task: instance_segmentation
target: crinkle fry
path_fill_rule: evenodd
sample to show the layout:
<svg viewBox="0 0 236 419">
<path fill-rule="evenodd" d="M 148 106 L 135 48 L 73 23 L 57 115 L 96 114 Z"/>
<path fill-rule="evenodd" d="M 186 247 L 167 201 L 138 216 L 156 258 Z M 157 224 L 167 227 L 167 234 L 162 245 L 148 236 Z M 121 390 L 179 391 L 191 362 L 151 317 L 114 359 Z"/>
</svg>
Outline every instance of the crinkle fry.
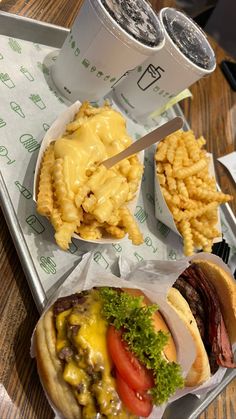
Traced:
<svg viewBox="0 0 236 419">
<path fill-rule="evenodd" d="M 200 160 L 192 165 L 192 166 L 182 168 L 174 169 L 173 172 L 174 176 L 178 178 L 179 179 L 183 179 L 190 176 L 194 175 L 199 172 L 203 170 L 208 165 L 208 161 L 206 159 L 202 159 Z"/>
<path fill-rule="evenodd" d="M 185 197 L 185 198 L 189 198 L 189 194 L 185 184 L 183 180 L 177 180 L 177 188 L 179 192 L 179 194 Z"/>
<path fill-rule="evenodd" d="M 175 178 L 171 176 L 167 176 L 167 181 L 170 192 L 171 191 L 175 190 L 175 191 L 177 190 L 177 186 Z"/>
<path fill-rule="evenodd" d="M 201 202 L 199 201 L 194 200 L 186 197 L 182 195 L 180 195 L 181 199 L 180 201 L 179 208 L 183 209 L 184 210 L 189 210 L 196 209 L 201 207 Z"/>
<path fill-rule="evenodd" d="M 40 172 L 38 192 L 37 201 L 37 210 L 42 216 L 50 217 L 53 210 L 53 187 L 51 174 L 55 158 L 54 157 L 54 145 L 55 144 L 51 143 L 45 152 L 43 158 Z"/>
<path fill-rule="evenodd" d="M 81 237 L 86 240 L 93 240 L 100 239 L 102 236 L 102 232 L 97 222 L 92 222 L 92 223 L 88 225 L 82 224 L 78 227 L 77 228 L 76 230 Z"/>
<path fill-rule="evenodd" d="M 189 157 L 187 149 L 185 145 L 185 142 L 183 138 L 181 138 L 181 140 L 179 142 L 179 146 L 182 156 L 182 166 L 187 167 L 191 164 L 192 160 Z M 175 170 L 177 167 L 178 166 L 175 166 Z"/>
<path fill-rule="evenodd" d="M 199 208 L 191 210 L 182 211 L 182 214 L 180 218 L 181 220 L 185 219 L 189 219 L 201 216 L 202 215 L 208 211 L 210 211 L 218 206 L 218 203 L 216 202 L 211 202 L 207 204 L 201 204 L 201 206 Z"/>
<path fill-rule="evenodd" d="M 62 216 L 62 220 L 68 222 L 72 222 L 76 221 L 78 225 L 80 219 L 80 215 L 72 199 L 69 198 L 68 195 L 63 173 L 63 164 L 64 162 L 62 158 L 55 159 L 55 162 L 53 168 L 53 177 L 55 193 L 57 202 L 61 211 Z"/>
<path fill-rule="evenodd" d="M 185 221 L 181 221 L 178 225 L 179 230 L 181 233 L 183 237 L 184 243 L 184 254 L 187 256 L 189 256 L 193 254 L 194 252 L 194 245 L 192 233 L 189 221 L 183 220 Z"/>
<path fill-rule="evenodd" d="M 167 137 L 169 140 L 167 146 L 166 156 L 167 160 L 171 163 L 173 163 L 177 146 L 178 146 L 178 136 L 173 134 L 173 136 L 171 137 Z"/>
<path fill-rule="evenodd" d="M 83 185 L 79 187 L 74 199 L 75 200 L 75 204 L 77 208 L 80 208 L 83 202 L 89 193 L 90 191 L 90 187 L 86 184 Z"/>
<path fill-rule="evenodd" d="M 71 239 L 74 232 L 76 228 L 76 222 L 70 222 L 72 223 L 67 222 L 63 222 L 61 226 L 58 229 L 55 234 L 55 238 L 56 242 L 60 248 L 64 250 L 68 250 L 69 246 L 70 242 L 71 244 Z"/>
<path fill-rule="evenodd" d="M 231 200 L 232 198 L 232 196 L 221 192 L 213 191 L 212 190 L 198 187 L 199 188 L 192 188 L 190 191 L 190 196 L 196 199 L 199 199 L 205 201 L 216 201 L 221 203 L 225 203 Z"/>
<path fill-rule="evenodd" d="M 207 252 L 211 252 L 212 246 L 212 240 L 208 239 L 202 234 L 196 230 L 194 230 L 192 231 L 193 237 L 195 242 L 198 243 L 200 248 L 202 248 L 203 251 Z"/>
<path fill-rule="evenodd" d="M 182 167 L 184 151 L 182 146 L 178 146 L 176 149 L 173 164 L 173 171 L 175 172 L 177 170 Z"/>
<path fill-rule="evenodd" d="M 198 162 L 200 158 L 200 150 L 192 131 L 189 131 L 187 136 L 185 136 L 185 146 L 188 152 L 189 158 L 192 159 L 193 162 Z"/>
<path fill-rule="evenodd" d="M 57 231 L 58 231 L 62 225 L 63 223 L 60 212 L 58 208 L 53 208 L 50 218 L 50 222 L 51 222 L 56 232 Z"/>
<path fill-rule="evenodd" d="M 156 161 L 162 161 L 166 159 L 167 151 L 167 147 L 168 149 L 167 143 L 166 143 L 162 141 L 158 144 L 157 149 L 155 156 Z"/>
<path fill-rule="evenodd" d="M 163 174 L 164 172 L 163 164 L 162 163 L 158 161 L 156 164 L 156 169 L 157 173 Z"/>
<path fill-rule="evenodd" d="M 134 245 L 139 245 L 143 243 L 143 237 L 140 231 L 137 223 L 127 207 L 123 205 L 119 210 L 121 222 L 121 226 L 124 227 L 125 232 L 127 233 L 130 240 L 131 240 Z"/>
<path fill-rule="evenodd" d="M 190 220 L 191 227 L 192 227 L 200 233 L 204 234 L 205 236 L 206 237 L 210 239 L 217 237 L 221 234 L 219 232 L 214 226 L 214 224 L 211 228 L 209 225 L 209 222 L 204 222 L 196 218 L 195 220 L 194 218 Z"/>
<path fill-rule="evenodd" d="M 109 224 L 105 225 L 105 230 L 113 237 L 117 239 L 122 239 L 125 235 L 125 231 L 119 227 L 111 225 L 107 225 Z"/>
<path fill-rule="evenodd" d="M 201 136 L 196 140 L 199 148 L 199 149 L 203 148 L 201 147 L 206 144 L 206 141 L 204 137 L 202 136 Z"/>
<path fill-rule="evenodd" d="M 157 173 L 157 175 L 160 185 L 165 185 L 166 183 L 166 176 L 162 173 Z"/>
</svg>

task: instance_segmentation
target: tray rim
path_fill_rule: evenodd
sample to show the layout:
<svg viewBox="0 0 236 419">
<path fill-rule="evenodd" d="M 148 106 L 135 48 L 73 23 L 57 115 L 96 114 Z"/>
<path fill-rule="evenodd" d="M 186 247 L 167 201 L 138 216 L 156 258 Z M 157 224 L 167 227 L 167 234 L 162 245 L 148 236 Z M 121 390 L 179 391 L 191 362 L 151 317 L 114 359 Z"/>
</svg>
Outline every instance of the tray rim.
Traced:
<svg viewBox="0 0 236 419">
<path fill-rule="evenodd" d="M 39 312 L 42 312 L 47 301 L 47 296 L 43 288 L 39 277 L 35 268 L 33 260 L 21 229 L 14 209 L 12 205 L 6 185 L 1 170 L 0 172 L 0 204 L 7 224 L 12 238 L 24 272 L 31 292 L 36 305 Z M 34 278 L 34 280 L 30 282 L 30 278 Z"/>
<path fill-rule="evenodd" d="M 3 212 L 6 221 L 19 257 L 22 266 L 35 303 L 40 313 L 42 312 L 47 301 L 47 297 L 37 273 L 35 269 L 31 255 L 27 246 L 23 235 L 19 227 L 18 221 L 13 207 L 12 207 L 8 192 L 1 172 L 0 170 L 0 202 Z M 207 393 L 203 400 L 196 400 L 196 406 L 188 416 L 184 416 L 184 412 L 182 412 L 182 419 L 197 419 L 199 415 L 203 412 L 236 376 L 236 370 L 228 370 L 220 384 L 214 389 Z M 43 28 L 58 34 L 60 32 L 65 38 L 69 32 L 69 29 L 60 26 L 26 17 L 17 15 L 2 11 L 0 11 L 0 19 L 5 19 L 16 22 L 16 20 L 22 25 L 38 27 L 39 30 Z M 236 236 L 236 218 L 228 203 L 222 206 L 222 208 L 233 231 Z M 172 417 L 171 406 L 181 403 L 190 395 L 186 395 L 169 406 L 167 415 L 169 419 Z M 30 281 L 32 275 L 36 280 L 37 285 L 36 289 Z M 184 115 L 179 105 L 173 107 L 177 110 L 178 113 Z M 20 38 L 30 42 L 32 39 L 27 39 L 21 36 Z M 19 232 L 21 240 L 17 237 L 17 232 L 15 226 Z M 6 35 L 1 32 L 1 24 L 0 27 L 0 34 Z M 43 44 L 39 40 L 38 43 Z M 51 47 L 55 45 L 47 45 Z M 59 44 L 56 48 L 60 48 Z"/>
</svg>

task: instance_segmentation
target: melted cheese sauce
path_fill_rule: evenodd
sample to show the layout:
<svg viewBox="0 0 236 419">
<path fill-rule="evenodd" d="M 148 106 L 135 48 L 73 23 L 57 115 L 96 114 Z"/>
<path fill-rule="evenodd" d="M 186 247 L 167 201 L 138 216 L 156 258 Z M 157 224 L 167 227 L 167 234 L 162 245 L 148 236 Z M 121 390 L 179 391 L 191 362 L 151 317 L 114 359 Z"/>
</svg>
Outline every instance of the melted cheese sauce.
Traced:
<svg viewBox="0 0 236 419">
<path fill-rule="evenodd" d="M 107 109 L 91 117 L 86 121 L 77 129 L 71 134 L 66 135 L 56 141 L 54 149 L 56 158 L 65 158 L 66 162 L 64 170 L 64 175 L 69 191 L 77 193 L 79 187 L 87 181 L 89 173 L 99 164 L 104 160 L 118 153 L 132 143 L 131 139 L 127 133 L 124 119 L 119 113 L 112 109 Z"/>
<path fill-rule="evenodd" d="M 115 417 L 119 419 L 133 418 L 133 416 L 126 412 L 123 407 L 116 392 L 116 388 L 115 379 L 111 376 L 112 364 L 107 349 L 106 339 L 107 323 L 101 314 L 102 306 L 98 291 L 92 290 L 86 298 L 86 302 L 76 306 L 56 316 L 56 325 L 57 333 L 56 346 L 59 356 L 61 349 L 69 347 L 73 349 L 73 355 L 66 359 L 63 375 L 64 380 L 71 385 L 78 402 L 83 408 L 83 413 L 82 417 L 85 419 L 98 419 L 100 413 L 105 418 L 112 419 Z M 99 414 L 98 414 L 96 406 L 99 406 Z"/>
</svg>

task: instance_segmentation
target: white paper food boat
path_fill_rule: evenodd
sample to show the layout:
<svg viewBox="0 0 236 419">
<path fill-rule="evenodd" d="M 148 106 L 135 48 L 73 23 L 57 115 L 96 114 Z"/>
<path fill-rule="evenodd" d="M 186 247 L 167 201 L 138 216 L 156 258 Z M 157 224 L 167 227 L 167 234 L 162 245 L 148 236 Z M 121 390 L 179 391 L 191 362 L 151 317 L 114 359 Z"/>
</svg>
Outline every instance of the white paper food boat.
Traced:
<svg viewBox="0 0 236 419">
<path fill-rule="evenodd" d="M 154 170 L 155 204 L 155 217 L 164 224 L 168 227 L 174 232 L 181 237 L 182 237 L 181 233 L 178 230 L 171 212 L 168 207 L 162 193 L 159 181 L 157 175 L 157 163 L 154 157 Z M 222 238 L 222 231 L 220 221 L 220 212 L 218 206 L 218 221 L 216 225 L 217 230 L 220 232 L 220 236 L 213 239 L 213 243 L 221 242 Z M 209 170 L 209 174 L 215 178 L 215 173 L 212 154 L 208 153 L 207 152 L 207 156 L 210 157 Z"/>
<path fill-rule="evenodd" d="M 34 182 L 33 189 L 33 198 L 36 203 L 37 199 L 37 194 L 39 179 L 40 168 L 43 155 L 45 151 L 51 142 L 59 138 L 65 133 L 66 125 L 73 121 L 76 114 L 78 112 L 82 102 L 77 101 L 59 115 L 57 119 L 53 123 L 45 135 L 42 141 L 37 160 L 35 170 Z M 125 237 L 121 239 L 117 239 L 110 237 L 94 240 L 86 240 L 80 237 L 78 234 L 74 233 L 72 237 L 87 242 L 95 243 L 100 244 L 108 244 L 121 242 Z M 126 204 L 132 214 L 134 213 L 136 207 L 140 189 L 141 185 L 141 180 L 140 184 L 136 194 L 135 198 Z M 143 163 L 144 155 L 142 151 L 138 156 L 141 163 Z"/>
</svg>

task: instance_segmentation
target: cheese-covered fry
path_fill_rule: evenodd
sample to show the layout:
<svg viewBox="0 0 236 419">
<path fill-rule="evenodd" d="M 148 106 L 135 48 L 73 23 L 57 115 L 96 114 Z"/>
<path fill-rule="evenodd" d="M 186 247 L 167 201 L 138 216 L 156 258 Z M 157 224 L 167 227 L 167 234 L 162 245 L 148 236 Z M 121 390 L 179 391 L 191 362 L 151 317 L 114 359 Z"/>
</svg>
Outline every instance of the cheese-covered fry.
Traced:
<svg viewBox="0 0 236 419">
<path fill-rule="evenodd" d="M 62 224 L 56 232 L 55 234 L 55 238 L 56 242 L 60 248 L 64 250 L 68 250 L 72 235 L 74 232 L 76 228 L 76 223 L 72 223 L 64 222 Z"/>
<path fill-rule="evenodd" d="M 60 212 L 58 209 L 59 208 L 53 208 L 50 218 L 50 220 L 56 232 L 57 231 L 61 228 L 61 227 L 63 223 Z"/>
<path fill-rule="evenodd" d="M 143 237 L 135 220 L 127 207 L 121 207 L 120 210 L 121 226 L 124 227 L 125 232 L 127 233 L 129 238 L 132 242 L 135 245 L 139 245 L 143 243 Z"/>
<path fill-rule="evenodd" d="M 83 239 L 88 240 L 93 240 L 100 239 L 102 236 L 102 232 L 98 225 L 97 224 L 99 223 L 93 222 L 91 224 L 87 225 L 81 225 L 77 228 L 77 232 Z"/>
<path fill-rule="evenodd" d="M 105 225 L 105 230 L 112 236 L 117 239 L 122 239 L 125 235 L 125 231 L 120 228 L 116 226 L 111 225 L 107 225 L 106 227 Z"/>
</svg>

